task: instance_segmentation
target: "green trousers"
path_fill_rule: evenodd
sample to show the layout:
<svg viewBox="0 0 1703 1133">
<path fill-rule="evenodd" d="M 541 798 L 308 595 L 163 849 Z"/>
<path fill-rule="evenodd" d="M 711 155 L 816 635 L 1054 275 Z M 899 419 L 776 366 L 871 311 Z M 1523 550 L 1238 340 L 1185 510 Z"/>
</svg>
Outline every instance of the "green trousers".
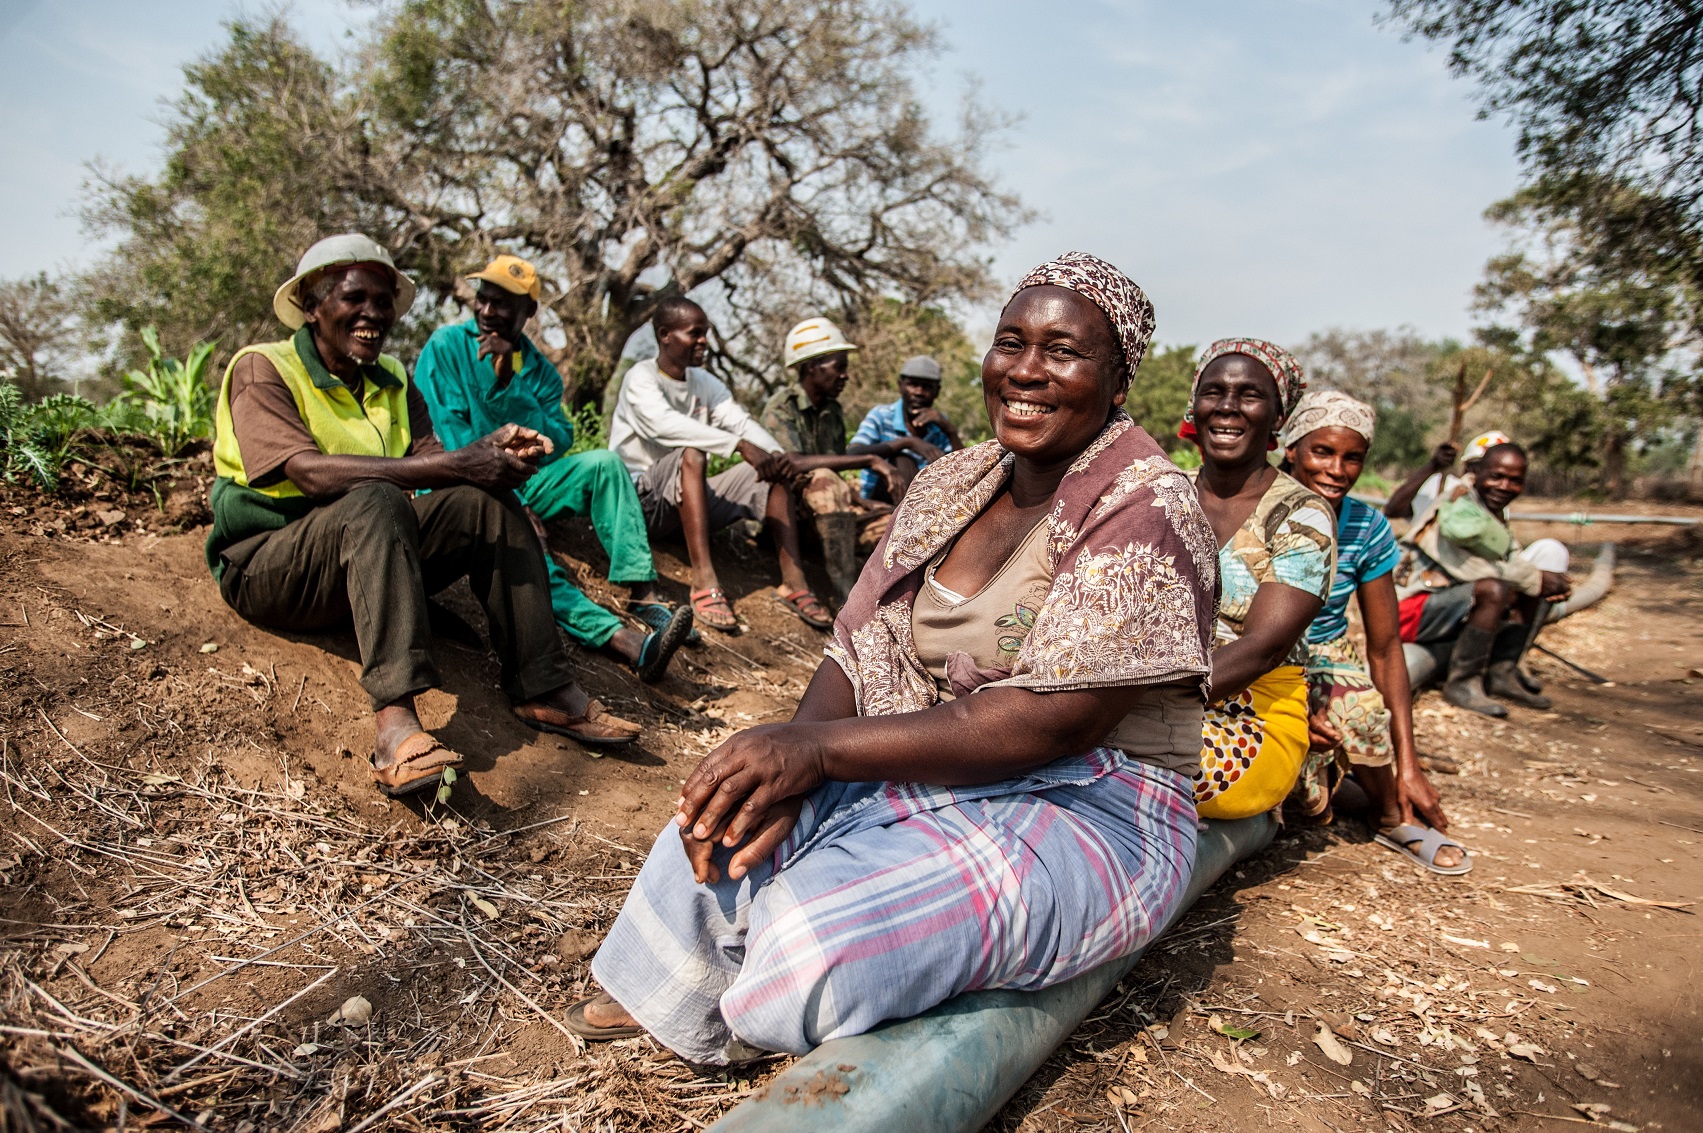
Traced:
<svg viewBox="0 0 1703 1133">
<path fill-rule="evenodd" d="M 610 560 L 609 579 L 617 583 L 645 582 L 656 579 L 642 508 L 628 471 L 617 453 L 604 449 L 564 456 L 543 468 L 523 485 L 519 493 L 528 507 L 547 523 L 565 514 L 588 516 Z M 554 556 L 548 556 L 552 608 L 557 623 L 575 640 L 596 648 L 605 644 L 624 623 L 580 592 Z"/>
</svg>

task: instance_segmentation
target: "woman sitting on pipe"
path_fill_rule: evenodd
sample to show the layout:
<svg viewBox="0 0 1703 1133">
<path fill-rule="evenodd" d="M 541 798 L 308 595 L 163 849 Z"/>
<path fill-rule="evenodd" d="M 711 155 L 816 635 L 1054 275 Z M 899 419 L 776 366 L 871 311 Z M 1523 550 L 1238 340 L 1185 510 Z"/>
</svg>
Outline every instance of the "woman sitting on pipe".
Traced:
<svg viewBox="0 0 1703 1133">
<path fill-rule="evenodd" d="M 1393 572 L 1401 556 L 1387 519 L 1376 510 L 1348 495 L 1362 472 L 1375 431 L 1373 408 L 1339 391 L 1307 392 L 1287 421 L 1281 439 L 1286 455 L 1282 468 L 1325 500 L 1336 513 L 1337 555 L 1335 579 L 1328 602 L 1306 632 L 1312 749 L 1295 793 L 1295 804 L 1307 816 L 1328 821 L 1332 795 L 1348 773 L 1371 799 L 1377 841 L 1442 875 L 1465 874 L 1473 867 L 1462 847 L 1444 835 L 1448 825 L 1436 790 L 1419 766 L 1414 744 L 1410 692 L 1399 627 L 1398 605 Z M 1348 629 L 1347 606 L 1357 597 L 1366 639 L 1366 658 Z"/>
<path fill-rule="evenodd" d="M 591 1039 L 645 1031 L 693 1063 L 726 1064 L 770 1051 L 801 1052 L 979 988 L 1040 989 L 1142 948 L 1177 907 L 1192 868 L 1196 831 L 1190 779 L 1197 765 L 1217 566 L 1211 530 L 1185 478 L 1121 408 L 1154 328 L 1152 307 L 1140 288 L 1106 262 L 1071 252 L 1030 272 L 1004 308 L 983 367 L 984 397 L 995 439 L 932 462 L 914 481 L 837 621 L 833 640 L 791 722 L 748 728 L 712 751 L 687 781 L 674 824 L 659 837 L 591 969 L 606 993 L 572 1006 L 568 1023 Z"/>
<path fill-rule="evenodd" d="M 1301 638 L 1329 594 L 1335 551 L 1333 517 L 1325 501 L 1268 462 L 1277 434 L 1306 385 L 1301 365 L 1290 353 L 1262 339 L 1223 339 L 1209 346 L 1198 363 L 1189 410 L 1179 434 L 1198 444 L 1203 464 L 1194 474 L 1199 499 L 1216 535 L 1221 583 L 1211 683 L 1194 796 L 1201 816 L 1222 819 L 1246 818 L 1280 805 L 1295 783 L 1308 749 L 1307 691 L 1302 669 L 1308 653 Z"/>
</svg>

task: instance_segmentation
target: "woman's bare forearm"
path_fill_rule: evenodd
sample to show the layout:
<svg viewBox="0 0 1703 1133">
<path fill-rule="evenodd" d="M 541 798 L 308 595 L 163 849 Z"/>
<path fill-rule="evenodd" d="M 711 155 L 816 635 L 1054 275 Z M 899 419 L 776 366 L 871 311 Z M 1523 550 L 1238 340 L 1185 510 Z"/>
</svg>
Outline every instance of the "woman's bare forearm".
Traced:
<svg viewBox="0 0 1703 1133">
<path fill-rule="evenodd" d="M 838 781 L 901 781 L 956 786 L 991 783 L 1038 768 L 1061 757 L 1087 751 L 1102 741 L 1130 709 L 1141 689 L 1128 687 L 1043 693 L 1008 687 L 991 689 L 913 713 L 836 719 L 804 725 L 809 740 L 818 748 L 826 778 Z"/>
<path fill-rule="evenodd" d="M 855 717 L 857 713 L 855 689 L 838 662 L 825 658 L 820 664 L 809 685 L 800 700 L 791 722 L 797 724 L 820 723 Z"/>
<path fill-rule="evenodd" d="M 1215 703 L 1238 695 L 1262 676 L 1281 665 L 1324 604 L 1318 596 L 1283 583 L 1267 582 L 1258 588 L 1244 623 L 1247 629 L 1239 639 L 1213 650 L 1210 698 Z"/>
</svg>

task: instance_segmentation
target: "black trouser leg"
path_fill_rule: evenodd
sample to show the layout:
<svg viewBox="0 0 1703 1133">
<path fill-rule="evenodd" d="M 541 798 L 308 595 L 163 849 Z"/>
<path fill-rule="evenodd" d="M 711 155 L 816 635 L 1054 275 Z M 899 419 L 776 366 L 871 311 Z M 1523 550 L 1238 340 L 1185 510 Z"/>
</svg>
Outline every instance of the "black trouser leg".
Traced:
<svg viewBox="0 0 1703 1133">
<path fill-rule="evenodd" d="M 361 682 L 376 709 L 441 683 L 427 646 L 430 636 L 422 576 L 421 533 L 412 502 L 404 491 L 389 484 L 366 484 L 276 531 L 234 547 L 220 587 L 227 601 L 244 619 L 266 627 L 296 631 L 322 630 L 352 619 L 362 662 Z"/>
<path fill-rule="evenodd" d="M 436 593 L 464 575 L 486 614 L 492 646 L 499 657 L 503 690 L 516 702 L 531 700 L 572 682 L 573 672 L 555 622 L 546 567 L 539 544 L 520 506 L 510 493 L 505 500 L 469 485 L 434 491 L 413 500 L 425 593 Z"/>
</svg>

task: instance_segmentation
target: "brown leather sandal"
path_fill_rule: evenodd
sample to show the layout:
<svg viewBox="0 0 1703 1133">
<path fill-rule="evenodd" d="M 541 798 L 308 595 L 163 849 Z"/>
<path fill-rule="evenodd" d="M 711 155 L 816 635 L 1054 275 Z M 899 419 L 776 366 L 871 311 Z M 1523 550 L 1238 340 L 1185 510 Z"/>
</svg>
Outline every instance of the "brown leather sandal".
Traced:
<svg viewBox="0 0 1703 1133">
<path fill-rule="evenodd" d="M 516 717 L 529 726 L 541 731 L 564 735 L 588 746 L 616 746 L 633 742 L 643 730 L 642 726 L 613 715 L 597 699 L 590 699 L 584 716 L 573 716 L 561 710 L 534 701 L 515 706 L 512 710 Z"/>
<path fill-rule="evenodd" d="M 437 787 L 443 779 L 445 770 L 460 768 L 465 758 L 449 749 L 429 733 L 422 731 L 405 738 L 396 748 L 394 764 L 381 769 L 376 766 L 376 752 L 370 759 L 372 778 L 382 792 L 393 799 Z"/>
</svg>

